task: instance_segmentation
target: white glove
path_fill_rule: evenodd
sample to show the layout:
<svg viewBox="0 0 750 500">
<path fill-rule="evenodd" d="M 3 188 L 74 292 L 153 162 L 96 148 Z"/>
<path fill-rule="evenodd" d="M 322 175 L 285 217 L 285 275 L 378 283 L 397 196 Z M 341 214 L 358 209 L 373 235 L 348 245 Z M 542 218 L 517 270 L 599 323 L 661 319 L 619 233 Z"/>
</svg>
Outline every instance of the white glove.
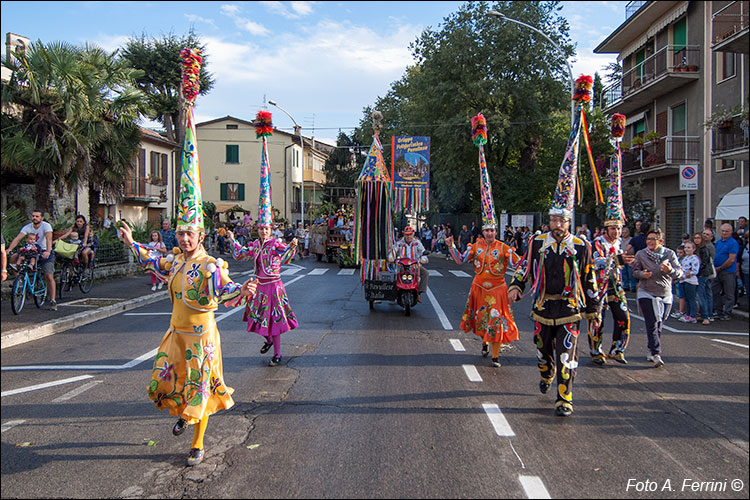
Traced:
<svg viewBox="0 0 750 500">
<path fill-rule="evenodd" d="M 419 260 L 420 264 L 424 265 L 428 264 L 429 261 L 427 257 L 425 256 L 421 256 Z"/>
</svg>

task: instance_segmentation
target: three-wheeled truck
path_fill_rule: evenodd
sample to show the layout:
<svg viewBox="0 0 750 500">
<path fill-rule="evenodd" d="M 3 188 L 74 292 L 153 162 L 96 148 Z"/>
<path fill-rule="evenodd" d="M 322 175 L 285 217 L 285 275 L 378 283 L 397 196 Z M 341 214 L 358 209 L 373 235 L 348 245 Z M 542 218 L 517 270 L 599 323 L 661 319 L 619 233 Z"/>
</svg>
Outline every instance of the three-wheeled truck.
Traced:
<svg viewBox="0 0 750 500">
<path fill-rule="evenodd" d="M 309 242 L 310 246 L 310 253 L 315 254 L 318 261 L 325 257 L 327 262 L 332 263 L 337 261 L 340 247 L 346 243 L 345 232 L 345 228 L 330 228 L 327 223 L 321 223 L 313 226 L 310 230 Z"/>
</svg>

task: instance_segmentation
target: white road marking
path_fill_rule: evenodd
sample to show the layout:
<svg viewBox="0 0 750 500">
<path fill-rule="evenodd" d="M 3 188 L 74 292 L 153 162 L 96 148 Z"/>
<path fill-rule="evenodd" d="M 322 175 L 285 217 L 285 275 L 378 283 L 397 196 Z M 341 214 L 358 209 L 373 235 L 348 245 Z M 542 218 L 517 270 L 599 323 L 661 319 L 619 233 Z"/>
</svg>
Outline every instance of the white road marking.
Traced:
<svg viewBox="0 0 750 500">
<path fill-rule="evenodd" d="M 343 268 L 336 274 L 341 275 L 353 275 L 356 270 L 357 269 L 351 268 Z"/>
<path fill-rule="evenodd" d="M 0 428 L 0 432 L 4 433 L 6 431 L 12 428 L 25 422 L 25 420 L 13 420 L 2 424 Z"/>
<path fill-rule="evenodd" d="M 525 465 L 520 456 L 515 449 L 511 440 L 508 441 L 508 442 L 512 450 L 518 459 L 521 465 L 522 470 L 525 470 Z"/>
<path fill-rule="evenodd" d="M 470 365 L 464 364 L 463 368 L 467 376 L 471 382 L 482 382 L 483 380 L 479 373 L 474 365 Z"/>
<path fill-rule="evenodd" d="M 507 420 L 501 411 L 497 404 L 483 403 L 482 406 L 494 428 L 498 436 L 503 437 L 514 437 L 515 435 Z"/>
<path fill-rule="evenodd" d="M 67 393 L 56 398 L 50 402 L 55 403 L 66 401 L 73 398 L 94 387 L 102 382 L 102 380 L 94 380 L 75 389 Z"/>
<path fill-rule="evenodd" d="M 426 292 L 426 293 L 434 308 L 440 320 L 442 325 L 445 330 L 452 330 L 452 326 L 440 305 L 432 292 L 428 286 Z"/>
<path fill-rule="evenodd" d="M 430 277 L 434 276 L 441 277 L 444 275 L 437 270 L 431 269 L 429 271 L 428 269 L 429 275 Z"/>
<path fill-rule="evenodd" d="M 325 274 L 328 270 L 328 268 L 314 268 L 307 274 L 310 275 L 321 275 Z"/>
<path fill-rule="evenodd" d="M 519 476 L 519 480 L 526 494 L 529 499 L 549 499 L 551 498 L 542 481 L 538 476 Z"/>
<path fill-rule="evenodd" d="M 4 397 L 8 396 L 32 391 L 56 386 L 88 379 L 93 378 L 93 375 L 84 375 L 80 376 L 74 377 L 68 379 L 64 379 L 36 385 L 23 388 L 16 389 L 0 393 L 0 397 Z"/>
<path fill-rule="evenodd" d="M 663 325 L 663 329 L 675 333 L 702 334 L 707 335 L 716 335 L 739 336 L 750 336 L 750 333 L 738 332 L 724 332 L 716 331 L 700 330 L 702 331 L 694 330 L 680 330 L 666 325 Z M 630 316 L 640 320 L 645 321 L 643 317 L 633 313 L 634 312 L 630 312 Z"/>
<path fill-rule="evenodd" d="M 289 268 L 284 270 L 279 274 L 283 276 L 288 276 L 293 275 L 300 271 L 303 268 Z"/>
<path fill-rule="evenodd" d="M 154 312 L 150 313 L 123 313 L 123 316 L 151 316 L 166 315 L 170 315 L 171 317 L 172 312 Z"/>
<path fill-rule="evenodd" d="M 455 276 L 463 278 L 466 277 L 471 277 L 471 276 L 463 271 L 459 270 L 450 270 L 450 273 L 454 274 Z"/>
<path fill-rule="evenodd" d="M 461 352 L 465 352 L 465 349 L 459 339 L 451 339 L 449 340 L 455 351 Z"/>
<path fill-rule="evenodd" d="M 710 339 L 714 342 L 717 342 L 734 346 L 746 348 L 744 349 L 750 349 L 750 346 L 742 344 L 732 342 L 719 339 Z"/>
</svg>

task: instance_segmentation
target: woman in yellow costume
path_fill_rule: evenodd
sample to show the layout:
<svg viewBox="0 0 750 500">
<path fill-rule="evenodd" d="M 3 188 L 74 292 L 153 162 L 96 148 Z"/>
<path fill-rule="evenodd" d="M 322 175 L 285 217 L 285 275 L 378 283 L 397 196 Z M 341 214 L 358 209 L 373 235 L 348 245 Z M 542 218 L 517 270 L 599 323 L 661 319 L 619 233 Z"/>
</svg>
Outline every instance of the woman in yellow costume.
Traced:
<svg viewBox="0 0 750 500">
<path fill-rule="evenodd" d="M 219 304 L 236 307 L 244 304 L 255 291 L 255 283 L 250 280 L 241 285 L 229 280 L 227 263 L 208 255 L 202 245 L 205 239 L 199 164 L 196 147 L 193 109 L 191 104 L 188 109 L 186 133 L 182 156 L 182 173 L 180 183 L 177 240 L 180 249 L 164 257 L 150 258 L 146 246 L 133 241 L 131 228 L 123 221 L 121 231 L 123 241 L 129 246 L 144 269 L 160 276 L 167 281 L 169 294 L 173 306 L 169 329 L 163 337 L 155 358 L 148 394 L 159 410 L 166 409 L 179 419 L 171 431 L 176 435 L 182 434 L 187 425 L 194 425 L 194 435 L 187 461 L 188 466 L 198 465 L 204 458 L 203 440 L 209 416 L 219 411 L 233 406 L 232 388 L 226 386 L 223 377 L 221 344 L 214 313 Z M 186 65 L 194 70 L 188 76 L 197 76 L 200 65 L 200 54 L 196 51 L 185 49 L 181 54 Z M 198 93 L 183 77 L 183 94 L 186 87 Z"/>
<path fill-rule="evenodd" d="M 456 263 L 461 264 L 473 260 L 475 274 L 460 326 L 465 332 L 472 332 L 483 340 L 482 355 L 487 357 L 490 343 L 492 347 L 492 363 L 494 367 L 500 367 L 499 354 L 502 344 L 518 340 L 518 332 L 508 298 L 508 291 L 504 275 L 509 264 L 514 268 L 520 260 L 514 249 L 497 239 L 497 225 L 491 188 L 483 148 L 487 140 L 486 119 L 479 113 L 472 121 L 472 134 L 474 143 L 479 147 L 480 181 L 483 223 L 482 230 L 483 238 L 479 238 L 462 254 L 456 248 L 452 237 L 445 238 L 445 242 Z"/>
</svg>

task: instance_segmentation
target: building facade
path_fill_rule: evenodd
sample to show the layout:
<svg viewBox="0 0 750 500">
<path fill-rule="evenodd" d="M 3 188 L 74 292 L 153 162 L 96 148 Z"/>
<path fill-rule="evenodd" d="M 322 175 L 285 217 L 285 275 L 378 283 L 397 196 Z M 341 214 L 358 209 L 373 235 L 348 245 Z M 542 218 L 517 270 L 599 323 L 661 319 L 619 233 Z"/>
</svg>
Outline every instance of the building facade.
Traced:
<svg viewBox="0 0 750 500">
<path fill-rule="evenodd" d="M 702 229 L 704 220 L 713 217 L 722 198 L 734 188 L 748 184 L 748 136 L 747 132 L 748 56 L 748 1 L 642 1 L 629 3 L 626 9 L 626 20 L 595 49 L 595 53 L 617 53 L 622 69 L 622 76 L 604 90 L 600 104 L 607 114 L 622 113 L 627 117 L 623 159 L 623 189 L 640 180 L 641 199 L 649 201 L 656 213 L 654 223 L 665 231 L 667 245 L 675 247 L 683 233 Z M 699 180 L 696 190 L 682 190 L 690 179 L 691 167 Z M 731 115 L 727 123 L 718 124 L 718 118 L 727 113 Z"/>
</svg>

